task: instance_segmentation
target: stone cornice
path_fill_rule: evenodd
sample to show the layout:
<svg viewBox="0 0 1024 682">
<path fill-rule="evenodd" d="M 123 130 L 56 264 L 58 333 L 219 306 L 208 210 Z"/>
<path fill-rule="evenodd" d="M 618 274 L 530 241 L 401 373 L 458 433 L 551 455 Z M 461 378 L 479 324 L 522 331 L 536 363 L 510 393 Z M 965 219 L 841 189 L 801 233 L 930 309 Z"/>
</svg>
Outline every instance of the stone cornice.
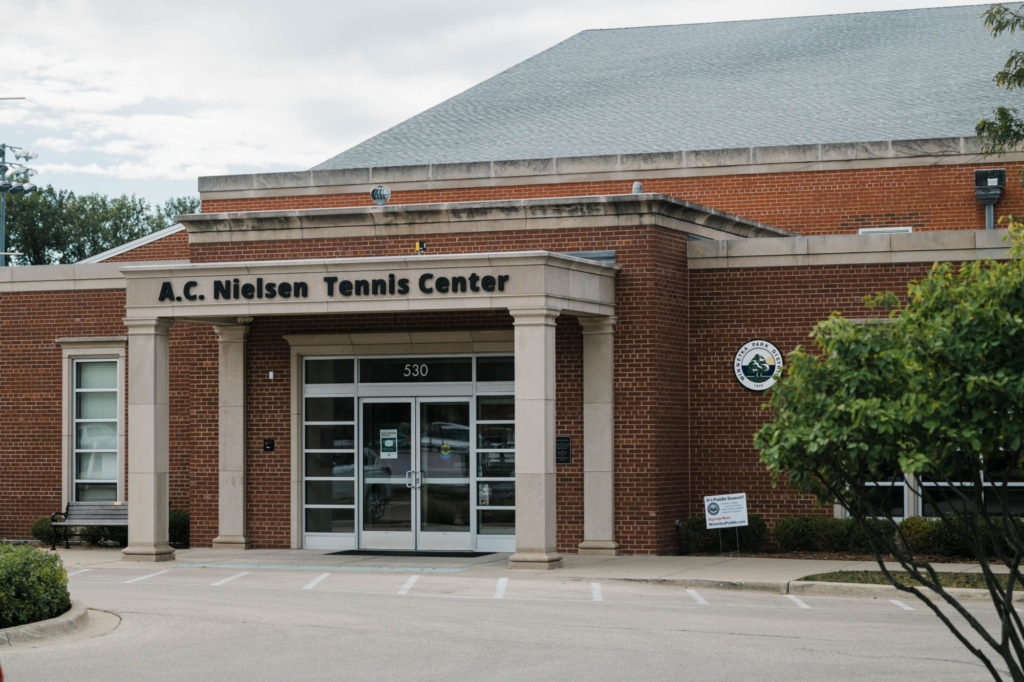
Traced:
<svg viewBox="0 0 1024 682">
<path fill-rule="evenodd" d="M 626 180 L 842 169 L 976 163 L 993 162 L 981 154 L 981 142 L 975 137 L 946 138 L 777 146 L 578 157 L 528 159 L 315 171 L 304 171 L 199 177 L 199 190 L 203 201 L 282 196 L 300 196 L 368 192 L 376 184 L 387 184 L 394 191 Z M 998 156 L 999 162 L 1024 160 L 1024 152 Z"/>
<path fill-rule="evenodd" d="M 1009 246 L 1004 240 L 1007 230 L 971 230 L 861 235 L 844 235 L 695 242 L 688 247 L 688 266 L 691 270 L 883 264 L 902 263 L 962 262 L 990 258 L 1006 258 Z"/>
<path fill-rule="evenodd" d="M 406 205 L 197 214 L 180 216 L 178 220 L 187 226 L 192 244 L 204 243 L 324 238 L 367 237 L 550 229 L 650 226 L 661 226 L 708 239 L 735 237 L 770 237 L 791 236 L 790 232 L 693 203 L 659 194 L 622 195 Z"/>
</svg>

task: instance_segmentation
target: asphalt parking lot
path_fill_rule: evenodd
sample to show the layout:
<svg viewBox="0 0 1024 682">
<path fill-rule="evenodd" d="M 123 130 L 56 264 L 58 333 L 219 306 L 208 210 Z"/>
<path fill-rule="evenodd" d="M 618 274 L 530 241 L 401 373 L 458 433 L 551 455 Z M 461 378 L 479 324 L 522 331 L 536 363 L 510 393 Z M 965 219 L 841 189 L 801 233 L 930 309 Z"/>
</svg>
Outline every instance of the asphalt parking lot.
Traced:
<svg viewBox="0 0 1024 682">
<path fill-rule="evenodd" d="M 791 594 L 765 589 L 725 589 L 694 581 L 610 577 L 615 566 L 585 563 L 559 571 L 512 571 L 502 556 L 435 560 L 332 557 L 319 553 L 211 555 L 207 552 L 184 553 L 166 565 L 120 562 L 116 555 L 68 556 L 71 596 L 92 608 L 89 626 L 79 632 L 0 650 L 7 682 L 23 680 L 256 679 L 446 679 L 452 678 L 537 679 L 736 679 L 989 679 L 986 672 L 927 609 L 895 593 L 867 596 Z"/>
</svg>

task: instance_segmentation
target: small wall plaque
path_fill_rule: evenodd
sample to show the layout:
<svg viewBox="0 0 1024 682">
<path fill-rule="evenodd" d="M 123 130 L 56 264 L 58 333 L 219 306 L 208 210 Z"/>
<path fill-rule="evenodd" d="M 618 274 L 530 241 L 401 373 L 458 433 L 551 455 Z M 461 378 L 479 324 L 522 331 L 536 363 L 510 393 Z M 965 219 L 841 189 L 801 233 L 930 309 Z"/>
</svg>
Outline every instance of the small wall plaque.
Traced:
<svg viewBox="0 0 1024 682">
<path fill-rule="evenodd" d="M 571 436 L 556 436 L 555 448 L 556 460 L 556 464 L 571 464 L 572 459 L 571 452 Z"/>
</svg>

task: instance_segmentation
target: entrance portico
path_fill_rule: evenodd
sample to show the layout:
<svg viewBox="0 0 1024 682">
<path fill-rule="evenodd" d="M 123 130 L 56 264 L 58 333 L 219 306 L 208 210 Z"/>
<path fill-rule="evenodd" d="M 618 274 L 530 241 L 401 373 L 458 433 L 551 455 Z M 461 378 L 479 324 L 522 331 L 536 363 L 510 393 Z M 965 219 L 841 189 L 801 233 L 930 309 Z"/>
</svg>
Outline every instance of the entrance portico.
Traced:
<svg viewBox="0 0 1024 682">
<path fill-rule="evenodd" d="M 617 547 L 608 518 L 613 508 L 611 479 L 612 429 L 604 405 L 610 398 L 612 324 L 590 321 L 614 319 L 616 266 L 547 252 L 517 252 L 413 257 L 278 261 L 274 262 L 133 266 L 122 269 L 127 281 L 127 318 L 129 330 L 129 487 L 130 493 L 129 542 L 124 558 L 158 561 L 174 557 L 167 543 L 168 359 L 167 336 L 174 319 L 215 325 L 220 345 L 219 532 L 214 546 L 246 546 L 245 512 L 244 393 L 245 324 L 260 316 L 507 310 L 514 320 L 513 349 L 515 361 L 515 551 L 511 566 L 554 567 L 560 564 L 555 542 L 555 321 L 561 313 L 578 317 L 586 329 L 599 329 L 602 342 L 584 341 L 584 383 L 597 398 L 584 415 L 585 449 L 594 448 L 597 475 L 585 498 L 586 540 L 596 549 L 612 551 Z"/>
</svg>

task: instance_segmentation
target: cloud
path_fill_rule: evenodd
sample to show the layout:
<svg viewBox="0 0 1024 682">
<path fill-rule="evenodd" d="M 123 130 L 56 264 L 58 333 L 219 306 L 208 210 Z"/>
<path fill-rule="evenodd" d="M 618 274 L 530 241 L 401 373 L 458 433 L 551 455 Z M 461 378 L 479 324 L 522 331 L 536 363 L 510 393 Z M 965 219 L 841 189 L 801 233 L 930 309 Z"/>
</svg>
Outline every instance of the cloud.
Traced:
<svg viewBox="0 0 1024 682">
<path fill-rule="evenodd" d="M 0 102 L 1 142 L 35 148 L 41 154 L 36 167 L 64 178 L 96 176 L 129 180 L 183 180 L 202 175 L 307 168 L 584 29 L 820 13 L 856 9 L 891 9 L 894 3 L 875 0 L 794 1 L 640 0 L 628 4 L 603 0 L 516 0 L 492 4 L 466 0 L 350 2 L 299 0 L 284 4 L 267 0 L 225 0 L 215 3 L 186 0 L 77 2 L 72 0 L 37 0 L 5 15 L 4 41 L 0 41 L 0 78 L 5 94 L 27 96 L 26 102 Z M 958 3 L 925 1 L 901 4 L 921 6 Z"/>
</svg>

